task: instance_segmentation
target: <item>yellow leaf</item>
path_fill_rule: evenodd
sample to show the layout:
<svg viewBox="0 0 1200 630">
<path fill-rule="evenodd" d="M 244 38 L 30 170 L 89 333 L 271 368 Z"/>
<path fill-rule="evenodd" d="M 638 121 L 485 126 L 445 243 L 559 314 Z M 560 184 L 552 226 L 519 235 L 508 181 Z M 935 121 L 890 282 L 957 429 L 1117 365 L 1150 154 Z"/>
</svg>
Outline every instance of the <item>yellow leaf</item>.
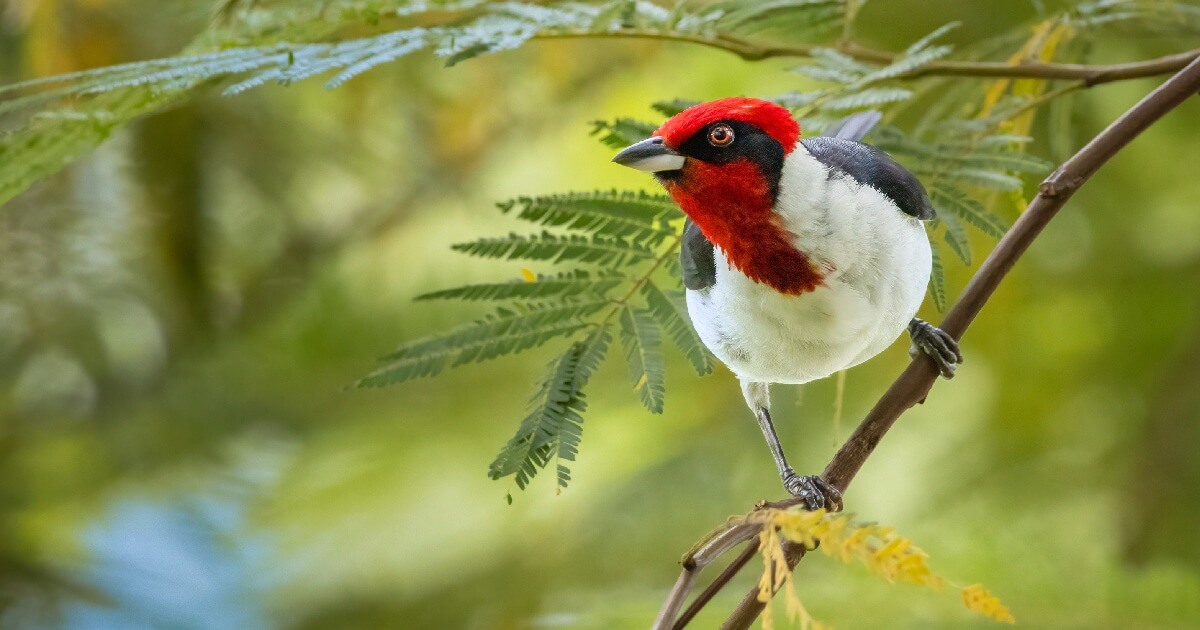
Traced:
<svg viewBox="0 0 1200 630">
<path fill-rule="evenodd" d="M 1016 622 L 1008 608 L 1002 604 L 998 598 L 994 596 L 980 584 L 972 584 L 962 589 L 962 599 L 967 608 L 997 621 L 1013 624 Z"/>
<path fill-rule="evenodd" d="M 1018 65 L 1030 59 L 1043 62 L 1053 61 L 1057 48 L 1073 34 L 1072 27 L 1056 18 L 1052 18 L 1034 25 L 1032 36 L 1006 61 L 1010 65 Z M 986 91 L 979 117 L 986 118 L 1002 97 L 1011 90 L 1011 94 L 1035 97 L 1045 90 L 1046 81 L 1041 79 L 1001 79 L 991 83 Z M 1018 134 L 1026 133 L 1032 121 L 1031 111 L 1011 129 L 1007 132 Z"/>
<path fill-rule="evenodd" d="M 537 277 L 535 273 L 531 270 L 527 268 L 522 268 L 521 271 L 522 278 L 527 282 L 537 282 Z"/>
<path fill-rule="evenodd" d="M 745 522 L 761 525 L 759 536 L 763 568 L 758 584 L 758 600 L 767 605 L 763 612 L 764 627 L 774 627 L 770 604 L 774 594 L 783 589 L 788 617 L 799 622 L 801 630 L 825 627 L 810 617 L 795 593 L 793 575 L 782 549 L 782 541 L 786 540 L 811 547 L 816 544 L 826 555 L 846 563 L 861 563 L 873 573 L 890 582 L 904 582 L 940 591 L 945 581 L 930 570 L 927 554 L 909 539 L 899 536 L 891 526 L 855 523 L 848 514 L 831 514 L 822 509 L 811 512 L 798 508 L 784 509 L 764 508 L 743 517 Z M 963 600 L 969 608 L 999 621 L 1014 623 L 1011 612 L 980 585 L 973 585 L 962 590 Z"/>
<path fill-rule="evenodd" d="M 648 378 L 646 374 L 643 374 L 639 380 L 634 387 L 634 391 L 639 391 L 646 385 Z"/>
</svg>

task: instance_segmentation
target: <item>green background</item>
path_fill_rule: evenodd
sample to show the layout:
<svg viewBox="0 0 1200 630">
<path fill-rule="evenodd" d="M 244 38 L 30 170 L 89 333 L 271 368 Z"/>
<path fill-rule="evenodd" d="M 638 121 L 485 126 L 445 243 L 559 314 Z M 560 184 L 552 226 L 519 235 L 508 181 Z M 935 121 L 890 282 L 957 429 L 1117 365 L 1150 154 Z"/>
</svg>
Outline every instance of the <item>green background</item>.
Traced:
<svg viewBox="0 0 1200 630">
<path fill-rule="evenodd" d="M 630 392 L 621 362 L 610 357 L 589 388 L 589 412 L 571 486 L 559 495 L 547 474 L 526 491 L 486 478 L 487 463 L 516 427 L 527 396 L 555 346 L 383 390 L 345 390 L 392 345 L 483 313 L 471 304 L 410 302 L 419 293 L 464 283 L 518 277 L 521 266 L 456 257 L 448 244 L 525 228 L 496 212 L 492 203 L 518 195 L 613 187 L 653 190 L 648 177 L 608 163 L 612 152 L 588 136 L 589 121 L 620 116 L 652 118 L 652 100 L 771 94 L 811 87 L 782 60 L 748 63 L 726 53 L 681 44 L 590 40 L 540 43 L 445 69 L 427 54 L 388 65 L 331 92 L 313 81 L 229 98 L 210 96 L 126 128 L 93 154 L 0 208 L 0 625 L 19 627 L 236 627 L 645 628 L 677 574 L 679 556 L 710 527 L 782 491 L 762 439 L 727 369 L 700 379 L 671 351 L 665 414 L 650 415 Z M 967 361 L 953 381 L 937 383 L 926 404 L 905 415 L 862 471 L 845 500 L 858 519 L 891 524 L 930 553 L 933 570 L 960 585 L 982 581 L 1030 628 L 1193 628 L 1200 624 L 1200 183 L 1200 102 L 1193 98 L 1118 154 L 1069 204 L 1005 281 L 962 342 Z M 181 1 L 13 0 L 0 9 L 0 83 L 174 53 L 207 24 L 208 4 Z M 963 609 L 954 590 L 938 594 L 883 581 L 817 554 L 796 572 L 799 595 L 816 618 L 840 628 L 959 628 L 991 625 Z M 834 381 L 775 389 L 775 419 L 796 468 L 815 474 L 907 360 L 905 342 L 848 373 L 843 426 L 833 426 Z M 877 1 L 865 8 L 857 31 L 864 41 L 894 51 L 953 18 L 966 24 L 948 38 L 962 45 L 1036 19 L 1036 2 Z M 1157 84 L 1150 78 L 1103 86 L 1071 96 L 1065 120 L 1034 125 L 1035 136 L 1067 136 L 1076 148 Z M 1092 51 L 1094 63 L 1143 59 L 1177 50 L 1152 39 L 1111 39 Z M 712 628 L 757 576 L 749 570 L 695 625 Z M 945 255 L 951 300 L 972 272 Z M 1032 151 L 1059 162 L 1065 147 L 1038 140 Z M 978 261 L 993 243 L 972 231 Z"/>
</svg>

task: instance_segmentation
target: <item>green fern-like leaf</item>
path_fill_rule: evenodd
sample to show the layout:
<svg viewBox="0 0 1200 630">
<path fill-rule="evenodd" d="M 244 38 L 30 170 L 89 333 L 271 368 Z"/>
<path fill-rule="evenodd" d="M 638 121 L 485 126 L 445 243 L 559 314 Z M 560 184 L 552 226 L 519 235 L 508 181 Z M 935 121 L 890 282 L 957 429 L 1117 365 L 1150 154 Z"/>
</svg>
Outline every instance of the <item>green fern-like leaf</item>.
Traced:
<svg viewBox="0 0 1200 630">
<path fill-rule="evenodd" d="M 1032 142 L 1033 138 L 1029 136 L 999 133 L 1001 134 L 987 135 L 981 138 L 953 139 L 946 143 L 950 146 L 971 147 L 996 151 L 1011 151 L 1012 146 L 1022 146 Z"/>
<path fill-rule="evenodd" d="M 1015 176 L 999 171 L 976 168 L 961 168 L 948 173 L 942 173 L 943 177 L 963 184 L 972 185 L 1004 192 L 1020 190 L 1024 185 L 1021 179 Z"/>
<path fill-rule="evenodd" d="M 630 378 L 634 388 L 639 394 L 643 405 L 653 413 L 662 413 L 665 394 L 665 368 L 661 352 L 661 336 L 659 328 L 651 312 L 627 304 L 622 310 L 620 318 L 620 331 Z"/>
<path fill-rule="evenodd" d="M 895 78 L 912 72 L 954 51 L 952 46 L 935 46 L 924 48 L 914 53 L 902 56 L 889 65 L 865 74 L 858 82 L 857 86 L 864 86 L 885 80 Z"/>
<path fill-rule="evenodd" d="M 654 247 L 677 234 L 668 223 L 683 216 L 677 206 L 666 195 L 653 195 L 643 192 L 617 191 L 613 190 L 534 197 L 523 197 L 499 204 L 499 208 L 506 213 L 516 210 L 516 218 L 551 227 L 559 227 L 626 239 L 641 246 Z"/>
<path fill-rule="evenodd" d="M 782 105 L 793 109 L 804 108 L 800 115 L 808 119 L 819 113 L 834 112 L 881 106 L 911 99 L 914 94 L 913 90 L 896 86 L 894 80 L 909 74 L 951 52 L 951 46 L 932 46 L 931 42 L 947 30 L 943 28 L 915 43 L 891 63 L 883 67 L 862 62 L 838 50 L 819 47 L 811 52 L 812 63 L 795 68 L 796 72 L 817 80 L 836 84 L 827 88 L 802 94 L 790 94 L 779 98 Z M 820 120 L 817 124 L 821 127 L 827 126 L 826 121 Z"/>
<path fill-rule="evenodd" d="M 629 118 L 618 118 L 610 122 L 601 120 L 593 121 L 592 135 L 598 135 L 602 143 L 614 149 L 621 149 L 638 141 L 646 139 L 654 133 L 658 126 L 654 124 Z"/>
<path fill-rule="evenodd" d="M 610 291 L 626 280 L 624 276 L 607 272 L 592 274 L 582 270 L 547 276 L 538 276 L 533 282 L 520 279 L 508 282 L 471 285 L 428 293 L 417 297 L 417 301 L 432 300 L 462 300 L 467 301 L 530 300 L 552 298 L 566 300 L 583 297 L 605 296 Z"/>
<path fill-rule="evenodd" d="M 778 95 L 768 99 L 788 109 L 795 110 L 805 107 L 811 106 L 822 98 L 826 96 L 825 93 L 819 90 L 799 92 L 790 92 Z M 801 120 L 803 129 L 808 133 L 809 127 L 803 125 Z"/>
<path fill-rule="evenodd" d="M 879 87 L 849 93 L 843 96 L 828 99 L 820 107 L 825 110 L 832 111 L 850 110 L 883 105 L 907 100 L 913 97 L 913 91 L 901 88 Z"/>
<path fill-rule="evenodd" d="M 516 433 L 503 448 L 489 467 L 489 474 L 494 480 L 513 474 L 519 488 L 524 489 L 532 479 L 557 453 L 563 437 L 564 428 L 581 427 L 583 419 L 580 414 L 587 407 L 574 387 L 575 377 L 580 351 L 576 344 L 548 365 L 548 372 L 527 405 L 527 414 L 520 424 Z M 578 442 L 578 429 L 573 437 Z"/>
<path fill-rule="evenodd" d="M 405 344 L 383 358 L 385 364 L 357 382 L 359 387 L 380 387 L 416 378 L 434 376 L 447 367 L 456 367 L 467 363 L 484 361 L 534 348 L 556 337 L 571 335 L 591 325 L 586 319 L 612 303 L 607 300 L 597 299 L 592 301 L 560 304 L 537 304 L 521 309 L 501 308 L 493 315 L 442 334 L 419 339 Z"/>
<path fill-rule="evenodd" d="M 794 37 L 819 33 L 838 27 L 844 17 L 844 2 L 840 0 L 729 0 L 713 4 L 710 9 L 721 13 L 716 25 L 720 32 L 744 36 L 767 33 L 786 33 Z"/>
<path fill-rule="evenodd" d="M 940 215 L 950 212 L 987 234 L 997 239 L 1002 238 L 1009 226 L 999 217 L 985 208 L 982 204 L 950 185 L 943 185 L 935 188 L 931 191 L 931 199 Z"/>
<path fill-rule="evenodd" d="M 107 94 L 98 97 L 92 108 L 73 112 L 58 112 L 38 117 L 27 126 L 7 133 L 0 133 L 0 207 L 25 190 L 34 182 L 52 174 L 97 147 L 119 128 L 131 120 L 146 113 L 167 107 L 180 101 L 186 93 L 138 91 L 133 93 Z"/>
<path fill-rule="evenodd" d="M 960 27 L 962 23 L 958 21 L 954 21 L 941 26 L 912 44 L 904 51 L 904 56 L 910 57 L 925 50 L 935 41 L 950 32 Z"/>
<path fill-rule="evenodd" d="M 974 152 L 963 153 L 947 157 L 962 166 L 978 170 L 1001 171 L 1010 171 L 1037 175 L 1047 173 L 1053 166 L 1050 162 L 1038 157 L 1028 154 L 1006 150 L 1007 151 L 990 153 Z"/>
<path fill-rule="evenodd" d="M 591 30 L 595 32 L 605 32 L 633 26 L 637 21 L 637 0 L 614 0 L 601 5 L 598 11 L 593 18 Z"/>
<path fill-rule="evenodd" d="M 475 241 L 453 245 L 452 249 L 468 255 L 486 258 L 495 258 L 561 262 L 572 261 L 612 266 L 632 263 L 653 257 L 653 251 L 641 245 L 620 239 L 596 235 L 589 238 L 577 235 L 558 236 L 547 231 L 539 235 L 524 236 L 513 233 L 506 237 L 480 239 Z"/>
<path fill-rule="evenodd" d="M 946 229 L 944 239 L 953 252 L 957 255 L 964 265 L 971 266 L 972 258 L 967 232 L 960 221 L 955 215 L 949 214 L 939 215 L 939 221 L 945 225 Z"/>
<path fill-rule="evenodd" d="M 583 413 L 587 407 L 583 388 L 603 358 L 611 341 L 611 335 L 606 327 L 593 332 L 587 339 L 575 343 L 563 354 L 549 364 L 547 374 L 527 405 L 527 412 L 516 433 L 501 450 L 489 468 L 489 476 L 495 480 L 512 474 L 519 488 L 524 489 L 539 472 L 554 460 L 558 487 L 566 487 L 570 480 L 570 470 L 562 461 L 575 461 L 582 433 Z"/>
<path fill-rule="evenodd" d="M 833 49 L 825 48 L 817 48 L 811 51 L 812 63 L 795 67 L 793 71 L 816 80 L 851 85 L 857 82 L 870 73 L 876 70 L 877 66 L 864 63 Z"/>
<path fill-rule="evenodd" d="M 647 280 L 641 290 L 650 312 L 666 335 L 687 358 L 697 373 L 702 376 L 711 373 L 714 369 L 712 357 L 693 327 L 687 314 L 682 294 L 678 292 L 666 293 Z"/>
<path fill-rule="evenodd" d="M 1101 36 L 1116 30 L 1134 35 L 1181 36 L 1192 38 L 1200 31 L 1200 7 L 1191 2 L 1172 2 L 1164 0 L 1097 0 L 1076 5 L 1069 11 L 1068 18 L 1073 26 L 1081 30 L 1084 35 Z"/>
<path fill-rule="evenodd" d="M 929 294 L 933 300 L 936 308 L 939 312 L 943 312 L 946 307 L 945 278 L 944 269 L 938 247 L 933 243 L 931 248 L 932 256 L 932 263 L 930 281 L 928 289 Z"/>
<path fill-rule="evenodd" d="M 700 103 L 700 101 L 696 101 L 681 99 L 675 99 L 668 101 L 661 101 L 653 103 L 650 108 L 668 118 L 674 116 L 688 108 Z"/>
<path fill-rule="evenodd" d="M 865 75 L 877 69 L 878 66 L 858 60 L 833 48 L 816 48 L 811 51 L 811 56 L 827 67 L 840 69 L 860 75 Z"/>
</svg>

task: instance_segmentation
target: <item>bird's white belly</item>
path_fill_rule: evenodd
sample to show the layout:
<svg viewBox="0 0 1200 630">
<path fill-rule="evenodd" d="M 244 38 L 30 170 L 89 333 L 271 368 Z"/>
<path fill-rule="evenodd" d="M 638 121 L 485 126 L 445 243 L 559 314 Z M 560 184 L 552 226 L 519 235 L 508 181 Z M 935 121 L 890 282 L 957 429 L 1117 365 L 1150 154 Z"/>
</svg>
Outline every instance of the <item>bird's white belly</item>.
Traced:
<svg viewBox="0 0 1200 630">
<path fill-rule="evenodd" d="M 876 190 L 847 181 L 809 178 L 805 186 L 792 186 L 792 191 L 806 191 L 805 198 L 788 199 L 788 175 L 786 171 L 780 205 L 790 212 L 781 216 L 787 229 L 795 234 L 795 245 L 826 272 L 824 285 L 811 292 L 795 296 L 784 295 L 732 268 L 719 248 L 716 253 L 717 280 L 713 286 L 700 291 L 687 290 L 687 305 L 693 324 L 706 346 L 742 380 L 781 383 L 806 383 L 858 364 L 885 350 L 905 329 L 923 301 L 931 268 L 931 251 L 922 222 L 905 214 Z"/>
<path fill-rule="evenodd" d="M 813 292 L 797 296 L 786 296 L 742 276 L 744 283 L 731 283 L 704 291 L 687 291 L 687 301 L 690 317 L 705 345 L 741 379 L 754 381 L 780 383 L 803 383 L 822 378 L 865 361 L 887 348 L 905 329 L 920 304 L 924 289 L 895 277 L 866 289 L 841 281 L 833 281 Z"/>
</svg>

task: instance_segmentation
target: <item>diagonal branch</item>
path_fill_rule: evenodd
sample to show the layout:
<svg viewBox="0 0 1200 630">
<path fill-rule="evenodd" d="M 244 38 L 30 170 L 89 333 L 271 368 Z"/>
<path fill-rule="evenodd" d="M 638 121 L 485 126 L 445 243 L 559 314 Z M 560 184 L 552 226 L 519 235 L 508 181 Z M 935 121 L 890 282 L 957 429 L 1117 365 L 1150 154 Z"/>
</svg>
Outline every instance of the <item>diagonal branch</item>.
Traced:
<svg viewBox="0 0 1200 630">
<path fill-rule="evenodd" d="M 1021 216 L 983 263 L 940 326 L 957 339 L 962 336 L 1015 263 L 1072 195 L 1104 164 L 1131 141 L 1163 116 L 1200 90 L 1200 58 L 1195 58 L 1176 74 L 1136 104 L 1063 164 L 1039 186 L 1039 193 Z M 914 360 L 887 390 L 835 456 L 822 475 L 833 486 L 844 492 L 885 434 L 904 411 L 924 401 L 938 374 L 929 360 Z M 758 600 L 758 589 L 751 589 L 721 627 L 729 629 L 748 629 L 766 605 Z M 801 559 L 805 550 L 798 544 L 785 548 L 791 567 Z M 722 576 L 725 585 L 738 567 L 737 561 Z M 789 499 L 773 505 L 781 507 L 797 504 L 797 500 Z"/>
</svg>

